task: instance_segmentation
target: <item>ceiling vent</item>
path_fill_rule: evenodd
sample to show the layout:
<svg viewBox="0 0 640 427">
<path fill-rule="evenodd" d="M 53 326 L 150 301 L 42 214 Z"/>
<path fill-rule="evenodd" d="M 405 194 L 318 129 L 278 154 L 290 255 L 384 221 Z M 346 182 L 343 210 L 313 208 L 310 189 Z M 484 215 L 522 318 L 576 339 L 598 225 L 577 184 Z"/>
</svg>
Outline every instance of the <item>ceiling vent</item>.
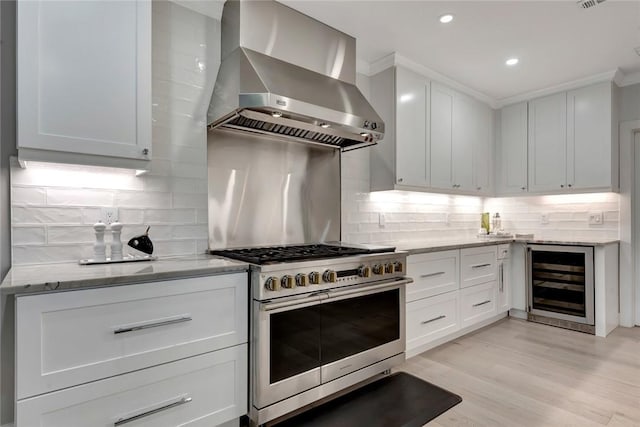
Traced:
<svg viewBox="0 0 640 427">
<path fill-rule="evenodd" d="M 594 7 L 602 3 L 607 0 L 579 0 L 577 3 L 581 8 L 586 9 Z"/>
</svg>

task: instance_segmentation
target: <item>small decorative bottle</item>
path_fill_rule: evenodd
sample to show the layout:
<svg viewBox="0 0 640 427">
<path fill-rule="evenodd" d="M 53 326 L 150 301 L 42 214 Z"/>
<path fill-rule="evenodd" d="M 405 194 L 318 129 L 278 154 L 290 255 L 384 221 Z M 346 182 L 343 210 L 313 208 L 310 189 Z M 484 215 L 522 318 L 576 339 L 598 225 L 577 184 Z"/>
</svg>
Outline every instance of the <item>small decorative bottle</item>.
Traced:
<svg viewBox="0 0 640 427">
<path fill-rule="evenodd" d="M 111 224 L 112 236 L 112 241 L 110 245 L 111 253 L 111 260 L 122 260 L 123 256 L 123 252 L 122 250 L 123 246 L 121 240 L 121 233 L 123 226 L 122 224 L 116 221 Z"/>
<path fill-rule="evenodd" d="M 96 240 L 94 244 L 94 259 L 97 261 L 106 261 L 106 247 L 104 237 L 106 226 L 102 221 L 98 221 L 93 227 L 95 232 Z"/>
</svg>

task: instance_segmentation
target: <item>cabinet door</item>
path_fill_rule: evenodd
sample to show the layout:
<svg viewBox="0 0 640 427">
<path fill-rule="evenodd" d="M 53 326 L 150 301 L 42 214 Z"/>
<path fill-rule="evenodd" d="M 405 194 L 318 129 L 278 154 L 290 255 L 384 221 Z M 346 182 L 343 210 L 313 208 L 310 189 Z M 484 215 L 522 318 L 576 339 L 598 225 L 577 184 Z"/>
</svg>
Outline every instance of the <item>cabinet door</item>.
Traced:
<svg viewBox="0 0 640 427">
<path fill-rule="evenodd" d="M 589 189 L 594 188 L 611 189 L 612 183 L 611 96 L 611 82 L 602 83 L 571 91 L 567 93 L 567 184 L 569 188 L 578 189 Z"/>
<path fill-rule="evenodd" d="M 436 295 L 453 291 L 459 289 L 459 268 L 460 250 L 451 250 L 440 252 L 412 255 L 407 258 L 407 275 L 414 279 L 414 283 L 407 287 L 406 298 L 408 302 Z"/>
<path fill-rule="evenodd" d="M 461 328 L 465 328 L 473 325 L 479 322 L 490 318 L 494 316 L 496 312 L 496 282 L 495 281 L 459 290 Z"/>
<path fill-rule="evenodd" d="M 491 194 L 492 190 L 492 175 L 493 143 L 493 111 L 490 107 L 477 102 L 477 136 L 474 140 L 473 153 L 473 162 L 474 160 L 473 171 L 474 178 L 473 189 L 480 194 Z"/>
<path fill-rule="evenodd" d="M 144 160 L 148 160 L 151 147 L 151 1 L 99 1 L 20 1 L 17 6 L 18 134 L 18 148 Z"/>
<path fill-rule="evenodd" d="M 398 67 L 396 71 L 396 118 L 397 122 L 396 131 L 396 171 L 398 182 L 403 185 L 426 187 L 429 181 L 428 170 L 428 116 L 429 82 L 424 77 L 405 69 Z"/>
<path fill-rule="evenodd" d="M 504 259 L 499 261 L 498 266 L 498 287 L 497 308 L 498 314 L 506 312 L 510 309 L 510 276 L 511 272 L 509 258 Z"/>
<path fill-rule="evenodd" d="M 478 132 L 479 128 L 478 123 L 478 116 L 479 110 L 474 100 L 462 94 L 456 93 L 454 97 L 452 129 L 452 153 L 453 175 L 453 183 L 457 189 L 468 191 L 476 190 L 473 188 L 473 159 L 474 143 L 479 137 Z"/>
<path fill-rule="evenodd" d="M 435 188 L 448 189 L 454 188 L 453 175 L 452 136 L 454 95 L 453 90 L 432 82 L 431 87 L 430 118 L 430 166 L 431 186 Z"/>
<path fill-rule="evenodd" d="M 501 134 L 498 157 L 499 159 L 499 186 L 498 191 L 503 194 L 515 194 L 527 191 L 527 118 L 528 110 L 526 101 L 521 103 L 505 107 L 501 111 Z"/>
<path fill-rule="evenodd" d="M 529 167 L 529 191 L 556 191 L 565 189 L 566 185 L 566 92 L 537 99 L 529 102 L 529 121 L 528 125 L 529 137 L 528 163 Z"/>
<path fill-rule="evenodd" d="M 185 426 L 216 426 L 237 418 L 247 413 L 248 377 L 247 344 L 244 344 L 113 377 L 18 401 L 16 407 L 16 426 L 63 427 L 111 426 L 162 427 Z"/>
</svg>

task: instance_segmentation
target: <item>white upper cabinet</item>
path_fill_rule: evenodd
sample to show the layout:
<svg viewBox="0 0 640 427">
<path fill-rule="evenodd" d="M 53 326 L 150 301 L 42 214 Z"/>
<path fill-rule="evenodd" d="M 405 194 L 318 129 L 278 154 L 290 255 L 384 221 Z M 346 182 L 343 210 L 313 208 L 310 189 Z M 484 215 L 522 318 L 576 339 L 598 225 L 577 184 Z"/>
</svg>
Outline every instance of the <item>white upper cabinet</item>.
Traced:
<svg viewBox="0 0 640 427">
<path fill-rule="evenodd" d="M 18 132 L 19 156 L 24 159 L 73 162 L 135 168 L 145 168 L 150 158 L 151 142 L 151 2 L 143 1 L 20 1 L 17 6 Z"/>
<path fill-rule="evenodd" d="M 528 110 L 526 101 L 521 103 L 512 105 L 503 108 L 500 113 L 501 117 L 500 127 L 501 131 L 500 137 L 497 142 L 498 184 L 498 189 L 499 194 L 515 194 L 527 192 L 527 118 Z"/>
<path fill-rule="evenodd" d="M 478 102 L 477 105 L 478 110 L 477 137 L 475 138 L 473 155 L 474 163 L 473 168 L 474 178 L 473 187 L 478 194 L 488 195 L 492 194 L 493 188 L 493 181 L 492 176 L 493 172 L 494 140 L 494 110 L 488 106 Z"/>
<path fill-rule="evenodd" d="M 618 150 L 615 87 L 611 82 L 605 82 L 537 99 L 529 102 L 528 142 L 529 192 L 549 192 L 618 191 Z"/>
<path fill-rule="evenodd" d="M 479 116 L 480 112 L 475 100 L 459 93 L 455 93 L 453 107 L 452 148 L 453 180 L 456 189 L 467 191 L 475 191 L 474 180 L 474 155 L 475 143 L 479 138 Z"/>
<path fill-rule="evenodd" d="M 567 92 L 567 186 L 575 190 L 594 189 L 616 190 L 618 186 L 618 150 L 617 137 L 615 133 L 612 112 L 612 83 L 607 82 Z"/>
<path fill-rule="evenodd" d="M 411 186 L 425 187 L 429 185 L 428 168 L 428 102 L 430 89 L 428 80 L 418 74 L 402 68 L 396 68 L 396 167 L 398 183 Z"/>
<path fill-rule="evenodd" d="M 401 67 L 392 67 L 371 77 L 371 102 L 385 122 L 385 135 L 383 140 L 371 149 L 371 191 L 381 190 L 402 189 L 424 190 L 429 184 L 428 157 L 429 153 L 429 112 L 430 84 L 428 79 L 416 73 Z"/>
<path fill-rule="evenodd" d="M 432 83 L 431 86 L 430 122 L 431 120 L 430 135 L 430 159 L 431 187 L 448 190 L 453 190 L 458 188 L 454 181 L 453 154 L 454 99 L 455 95 L 454 91 L 446 87 L 436 83 Z"/>
<path fill-rule="evenodd" d="M 528 150 L 529 191 L 556 191 L 564 189 L 566 185 L 566 119 L 567 115 L 566 106 L 566 92 L 529 101 L 529 118 L 528 129 L 529 133 Z"/>
</svg>

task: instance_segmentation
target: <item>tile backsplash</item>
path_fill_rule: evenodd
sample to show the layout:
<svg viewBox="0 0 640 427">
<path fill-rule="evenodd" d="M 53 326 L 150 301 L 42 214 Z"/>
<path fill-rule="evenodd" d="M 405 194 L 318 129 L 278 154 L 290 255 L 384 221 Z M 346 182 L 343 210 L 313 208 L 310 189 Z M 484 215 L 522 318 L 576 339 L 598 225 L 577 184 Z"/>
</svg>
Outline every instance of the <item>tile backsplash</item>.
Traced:
<svg viewBox="0 0 640 427">
<path fill-rule="evenodd" d="M 153 4 L 153 71 L 152 82 L 153 104 L 153 156 L 150 173 L 139 176 L 132 170 L 98 167 L 34 163 L 22 170 L 15 162 L 11 169 L 12 247 L 13 265 L 71 261 L 92 256 L 94 236 L 92 226 L 99 218 L 101 207 L 119 207 L 119 220 L 125 225 L 122 234 L 123 241 L 144 231 L 147 225 L 151 226 L 150 235 L 155 245 L 155 253 L 161 256 L 202 253 L 207 249 L 207 180 L 205 115 L 220 59 L 220 21 L 170 2 L 160 1 Z"/>
</svg>

